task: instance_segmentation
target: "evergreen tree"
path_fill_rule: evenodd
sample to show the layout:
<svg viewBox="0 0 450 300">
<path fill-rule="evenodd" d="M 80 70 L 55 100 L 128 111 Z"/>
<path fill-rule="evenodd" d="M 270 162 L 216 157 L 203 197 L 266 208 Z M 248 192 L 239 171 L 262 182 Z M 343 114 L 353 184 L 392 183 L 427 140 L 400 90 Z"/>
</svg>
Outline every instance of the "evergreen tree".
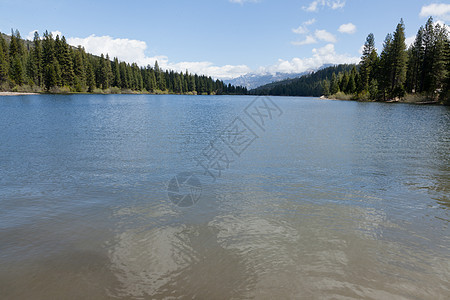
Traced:
<svg viewBox="0 0 450 300">
<path fill-rule="evenodd" d="M 17 56 L 13 58 L 13 59 L 10 71 L 11 77 L 12 80 L 15 84 L 20 85 L 24 84 L 24 68 L 22 62 L 21 57 Z"/>
<path fill-rule="evenodd" d="M 344 94 L 347 90 L 347 88 L 349 81 L 349 76 L 348 72 L 344 72 L 344 73 L 340 81 L 340 85 L 339 86 L 340 90 L 344 92 Z"/>
<path fill-rule="evenodd" d="M 18 30 L 12 31 L 9 49 L 10 68 L 9 71 L 10 77 L 13 82 L 18 85 L 24 84 L 25 79 L 24 56 L 24 52 L 25 50 L 23 45 L 23 41 L 20 36 L 20 34 Z"/>
<path fill-rule="evenodd" d="M 433 19 L 431 16 L 427 21 L 424 29 L 423 36 L 423 45 L 424 49 L 422 65 L 421 80 L 421 86 L 420 90 L 426 92 L 431 92 L 432 81 L 433 61 L 433 51 L 435 39 L 434 27 L 433 23 Z"/>
<path fill-rule="evenodd" d="M 80 47 L 75 51 L 74 50 L 72 55 L 73 59 L 73 63 L 74 81 L 74 87 L 77 92 L 80 92 L 85 91 L 86 85 L 86 75 L 85 64 L 83 60 L 83 55 L 84 51 L 85 50 Z"/>
<path fill-rule="evenodd" d="M 329 96 L 330 94 L 330 84 L 329 80 L 326 79 L 322 81 L 322 94 L 326 96 Z"/>
<path fill-rule="evenodd" d="M 73 85 L 74 76 L 75 76 L 73 68 L 73 61 L 71 56 L 69 47 L 64 36 L 60 39 L 57 35 L 55 42 L 55 47 L 56 57 L 58 61 L 60 68 L 61 76 L 61 80 L 60 84 L 63 86 L 69 86 L 69 87 Z"/>
<path fill-rule="evenodd" d="M 360 85 L 358 89 L 360 92 L 368 90 L 370 82 L 375 76 L 377 65 L 378 57 L 375 46 L 375 40 L 374 36 L 371 32 L 368 36 L 364 45 L 363 52 L 361 59 L 360 66 L 360 74 L 361 78 L 360 81 Z"/>
<path fill-rule="evenodd" d="M 391 77 L 393 72 L 392 71 L 392 57 L 391 53 L 392 43 L 392 34 L 387 34 L 383 45 L 383 49 L 380 58 L 380 66 L 381 72 L 380 70 L 379 84 L 379 88 L 383 98 L 385 101 L 389 95 L 391 81 L 392 81 Z"/>
<path fill-rule="evenodd" d="M 195 76 L 191 75 L 188 75 L 188 91 L 190 92 L 194 92 L 196 91 L 196 87 Z"/>
<path fill-rule="evenodd" d="M 0 85 L 5 82 L 7 82 L 9 75 L 9 55 L 7 45 L 5 39 L 4 39 L 2 34 L 0 34 Z"/>
<path fill-rule="evenodd" d="M 405 31 L 403 20 L 401 20 L 396 29 L 394 33 L 391 48 L 392 65 L 391 84 L 390 91 L 391 97 L 403 97 L 405 93 L 404 82 L 405 84 L 406 79 L 407 61 L 407 57 L 404 31 Z"/>
<path fill-rule="evenodd" d="M 120 74 L 121 82 L 121 88 L 125 89 L 130 87 L 127 74 L 127 66 L 125 62 L 120 62 L 119 65 Z"/>
<path fill-rule="evenodd" d="M 330 91 L 331 95 L 333 95 L 339 92 L 339 86 L 337 77 L 335 73 L 333 73 L 332 76 L 330 87 Z"/>
<path fill-rule="evenodd" d="M 423 38 L 424 30 L 421 26 L 416 36 L 415 41 L 408 51 L 408 57 L 407 78 L 406 87 L 408 92 L 421 92 L 420 88 L 421 88 L 420 80 L 422 77 L 422 70 L 424 55 Z"/>
<path fill-rule="evenodd" d="M 114 78 L 113 81 L 113 86 L 117 87 L 121 87 L 121 83 L 120 68 L 119 62 L 117 57 L 115 57 L 114 60 L 114 62 L 112 66 L 112 70 Z"/>
<path fill-rule="evenodd" d="M 120 62 L 116 57 L 112 62 L 108 55 L 95 56 L 91 54 L 87 54 L 81 46 L 76 48 L 68 45 L 64 36 L 57 35 L 54 39 L 51 33 L 45 31 L 41 39 L 36 31 L 32 44 L 28 43 L 26 47 L 18 31 L 13 31 L 9 43 L 0 35 L 0 81 L 2 89 L 9 89 L 11 84 L 22 85 L 27 82 L 31 87 L 36 86 L 44 88 L 48 91 L 61 91 L 57 88 L 64 86 L 68 90 L 80 92 L 87 91 L 92 92 L 97 88 L 107 89 L 112 86 L 139 91 L 154 91 L 158 89 L 172 93 L 180 93 L 195 92 L 198 85 L 203 93 L 218 94 L 229 91 L 236 93 L 246 93 L 247 89 L 240 87 L 234 87 L 226 88 L 223 82 L 219 80 L 214 81 L 211 77 L 194 75 L 187 73 L 161 70 L 156 61 L 154 70 L 149 66 L 145 68 L 140 67 L 135 63 Z"/>
<path fill-rule="evenodd" d="M 95 75 L 94 70 L 92 66 L 92 64 L 88 63 L 87 66 L 86 73 L 86 77 L 88 89 L 88 92 L 92 92 L 95 90 L 96 86 Z"/>
<path fill-rule="evenodd" d="M 164 71 L 163 73 L 160 69 L 157 61 L 155 61 L 155 65 L 154 67 L 157 83 L 157 88 L 162 91 L 166 90 L 166 81 Z"/>
<path fill-rule="evenodd" d="M 435 99 L 440 91 L 441 92 L 444 86 L 446 76 L 447 76 L 446 62 L 447 58 L 448 33 L 446 29 L 437 23 L 434 29 L 435 34 L 434 45 L 432 53 L 432 72 L 430 75 L 430 92 Z"/>
</svg>

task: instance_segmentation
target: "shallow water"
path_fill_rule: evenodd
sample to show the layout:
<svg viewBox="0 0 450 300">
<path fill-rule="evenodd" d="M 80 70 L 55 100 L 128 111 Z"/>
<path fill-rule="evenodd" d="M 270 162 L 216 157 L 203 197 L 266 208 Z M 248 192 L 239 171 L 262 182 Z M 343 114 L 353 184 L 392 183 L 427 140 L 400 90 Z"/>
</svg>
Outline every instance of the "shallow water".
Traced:
<svg viewBox="0 0 450 300">
<path fill-rule="evenodd" d="M 0 291 L 4 299 L 166 298 L 228 299 L 232 298 L 357 299 L 444 299 L 449 295 L 450 269 L 450 109 L 446 107 L 317 100 L 312 98 L 256 98 L 245 96 L 59 95 L 0 97 Z M 220 154 L 221 172 L 206 173 L 198 162 L 211 153 L 211 141 Z M 198 180 L 173 195 L 171 180 L 179 173 L 188 173 Z M 182 207 L 174 195 L 193 195 L 194 205 Z"/>
</svg>

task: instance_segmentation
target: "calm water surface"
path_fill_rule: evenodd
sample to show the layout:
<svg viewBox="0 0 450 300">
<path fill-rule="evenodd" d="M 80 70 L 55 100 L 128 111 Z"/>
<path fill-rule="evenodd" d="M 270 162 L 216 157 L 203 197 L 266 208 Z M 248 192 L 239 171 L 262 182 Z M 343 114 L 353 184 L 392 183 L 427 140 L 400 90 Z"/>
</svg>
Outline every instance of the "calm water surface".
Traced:
<svg viewBox="0 0 450 300">
<path fill-rule="evenodd" d="M 316 100 L 311 98 L 271 98 L 282 111 L 260 128 L 245 115 L 244 109 L 255 98 L 219 96 L 79 95 L 67 96 L 33 96 L 0 97 L 0 290 L 2 299 L 145 299 L 152 298 L 243 299 L 448 299 L 450 292 L 450 109 L 445 107 Z M 167 188 L 171 179 L 181 172 L 198 172 L 197 157 L 233 123 L 237 116 L 258 136 L 240 155 L 232 158 L 214 182 L 210 176 L 197 173 L 202 189 L 197 205 L 185 208 L 174 205 L 168 197 Z"/>
</svg>

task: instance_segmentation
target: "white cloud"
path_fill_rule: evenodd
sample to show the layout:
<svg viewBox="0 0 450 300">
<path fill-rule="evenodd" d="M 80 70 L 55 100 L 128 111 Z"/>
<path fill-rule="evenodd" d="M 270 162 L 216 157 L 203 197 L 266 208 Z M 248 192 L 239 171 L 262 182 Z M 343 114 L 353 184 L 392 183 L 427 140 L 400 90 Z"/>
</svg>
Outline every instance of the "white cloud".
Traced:
<svg viewBox="0 0 450 300">
<path fill-rule="evenodd" d="M 303 23 L 303 24 L 308 26 L 313 24 L 317 21 L 316 20 L 315 18 L 308 20 Z"/>
<path fill-rule="evenodd" d="M 346 1 L 344 0 L 314 0 L 307 6 L 302 7 L 305 11 L 312 12 L 317 12 L 320 8 L 321 7 L 328 7 L 334 10 L 345 7 Z"/>
<path fill-rule="evenodd" d="M 92 35 L 85 38 L 67 38 L 68 43 L 75 46 L 81 45 L 85 48 L 87 52 L 98 55 L 108 53 L 111 58 L 116 57 L 120 60 L 125 61 L 130 63 L 135 62 L 140 66 L 153 65 L 156 59 L 161 68 L 179 71 L 185 71 L 187 68 L 191 73 L 203 74 L 220 79 L 232 79 L 255 71 L 250 68 L 246 65 L 228 65 L 218 66 L 209 61 L 193 62 L 186 61 L 180 62 L 170 62 L 167 56 L 149 56 L 146 54 L 147 46 L 146 42 L 138 40 L 115 38 L 108 36 L 98 36 Z M 290 60 L 279 59 L 274 65 L 257 68 L 256 73 L 274 73 L 278 72 L 295 73 L 300 73 L 308 70 L 315 69 L 325 64 L 355 63 L 359 61 L 359 57 L 352 57 L 345 54 L 337 54 L 333 44 L 328 44 L 321 48 L 316 48 L 312 50 L 312 57 L 306 58 L 294 58 Z M 324 30 L 315 32 L 324 39 L 330 39 Z M 311 43 L 317 39 L 310 35 L 306 39 Z"/>
<path fill-rule="evenodd" d="M 34 33 L 38 31 L 39 30 L 34 30 L 30 32 L 29 32 L 27 36 L 24 38 L 31 41 L 34 39 Z"/>
<path fill-rule="evenodd" d="M 311 44 L 317 43 L 317 41 L 313 36 L 309 35 L 308 35 L 305 40 L 301 41 L 295 41 L 291 43 L 294 45 L 299 46 Z"/>
<path fill-rule="evenodd" d="M 307 26 L 314 24 L 316 21 L 317 20 L 313 18 L 313 19 L 308 20 L 302 23 L 302 25 L 297 28 L 291 30 L 293 31 L 293 32 L 297 34 L 304 34 L 309 32 Z"/>
<path fill-rule="evenodd" d="M 114 38 L 107 36 L 97 36 L 93 34 L 85 38 L 68 38 L 67 40 L 69 44 L 76 46 L 80 45 L 84 47 L 87 52 L 97 55 L 104 54 L 109 54 L 110 57 L 117 57 L 122 60 L 128 62 L 135 62 L 141 65 L 145 65 L 151 63 L 153 64 L 156 58 L 146 56 L 145 51 L 147 48 L 146 42 L 137 40 Z"/>
<path fill-rule="evenodd" d="M 332 5 L 328 4 L 331 8 L 331 9 L 335 10 L 341 8 L 343 8 L 345 5 L 346 4 L 345 1 L 331 1 L 330 0 L 331 4 Z"/>
<path fill-rule="evenodd" d="M 348 24 L 342 24 L 338 29 L 338 31 L 342 33 L 353 34 L 356 32 L 356 27 L 355 25 L 351 23 L 346 23 Z"/>
<path fill-rule="evenodd" d="M 438 20 L 434 23 L 437 24 L 438 24 L 442 27 L 447 28 L 445 29 L 449 32 L 447 33 L 450 33 L 450 26 L 449 26 L 446 24 L 441 20 Z"/>
<path fill-rule="evenodd" d="M 362 45 L 361 46 L 358 51 L 358 53 L 360 53 L 362 55 L 364 51 L 365 45 L 364 44 Z"/>
<path fill-rule="evenodd" d="M 82 45 L 88 52 L 96 55 L 109 54 L 110 58 L 116 57 L 120 60 L 130 63 L 136 62 L 138 65 L 143 66 L 149 65 L 153 66 L 156 60 L 161 68 L 166 69 L 170 69 L 178 71 L 185 71 L 187 68 L 191 73 L 206 74 L 216 78 L 225 79 L 229 79 L 241 76 L 250 72 L 251 70 L 247 65 L 231 65 L 217 66 L 210 62 L 205 61 L 201 62 L 170 62 L 167 56 L 146 56 L 147 45 L 146 42 L 138 40 L 115 38 L 108 36 L 101 36 L 91 35 L 86 38 L 67 38 L 68 43 L 74 46 Z"/>
<path fill-rule="evenodd" d="M 37 32 L 38 32 L 38 30 L 34 30 L 30 32 L 29 32 L 27 36 L 24 38 L 31 41 L 34 39 L 34 33 Z M 62 33 L 61 32 L 56 30 L 57 31 L 52 31 L 50 32 L 54 38 L 55 38 L 58 34 L 60 38 L 62 37 Z M 42 36 L 40 33 L 40 37 L 42 38 Z"/>
<path fill-rule="evenodd" d="M 310 3 L 309 6 L 305 7 L 303 7 L 303 9 L 310 12 L 314 12 L 318 11 L 318 6 L 320 1 L 314 1 Z"/>
<path fill-rule="evenodd" d="M 167 63 L 164 67 L 175 70 L 180 72 L 182 71 L 189 70 L 190 73 L 204 74 L 215 78 L 224 79 L 230 79 L 238 77 L 246 74 L 252 71 L 248 66 L 244 65 L 231 65 L 217 66 L 210 62 L 181 62 L 177 63 Z"/>
<path fill-rule="evenodd" d="M 435 3 L 428 5 L 424 6 L 421 8 L 420 17 L 425 17 L 432 16 L 437 17 L 445 21 L 450 21 L 450 4 L 446 4 L 442 3 L 439 4 Z"/>
<path fill-rule="evenodd" d="M 279 59 L 277 63 L 271 66 L 262 68 L 258 70 L 261 73 L 267 72 L 272 73 L 280 72 L 287 73 L 299 73 L 307 71 L 316 69 L 326 64 L 345 64 L 358 63 L 360 59 L 359 57 L 352 57 L 345 54 L 337 54 L 333 44 L 328 44 L 321 48 L 314 48 L 312 51 L 312 57 L 306 58 L 294 58 L 291 60 L 285 60 Z"/>
<path fill-rule="evenodd" d="M 405 43 L 408 49 L 412 44 L 414 44 L 416 36 L 411 36 L 405 39 Z"/>
<path fill-rule="evenodd" d="M 317 30 L 314 32 L 314 36 L 312 35 L 308 35 L 305 40 L 301 41 L 297 41 L 291 42 L 293 45 L 300 46 L 318 43 L 318 41 L 324 41 L 330 43 L 336 43 L 337 41 L 336 37 L 332 34 L 325 30 Z"/>
<path fill-rule="evenodd" d="M 63 36 L 61 32 L 56 30 L 57 31 L 51 31 L 52 36 L 55 38 L 57 37 L 55 36 L 59 36 L 61 39 L 62 37 Z"/>
<path fill-rule="evenodd" d="M 315 33 L 315 37 L 320 40 L 323 41 L 331 43 L 335 43 L 337 41 L 336 37 L 332 34 L 328 32 L 325 30 L 316 30 Z"/>
</svg>

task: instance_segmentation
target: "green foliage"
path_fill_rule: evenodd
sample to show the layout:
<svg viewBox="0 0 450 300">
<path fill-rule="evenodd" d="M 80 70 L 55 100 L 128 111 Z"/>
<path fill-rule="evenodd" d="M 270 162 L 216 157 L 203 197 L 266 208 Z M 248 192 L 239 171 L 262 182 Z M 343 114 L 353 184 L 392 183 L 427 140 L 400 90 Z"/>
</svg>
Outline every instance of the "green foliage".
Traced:
<svg viewBox="0 0 450 300">
<path fill-rule="evenodd" d="M 9 55 L 7 45 L 5 39 L 4 39 L 2 34 L 0 34 L 0 84 L 7 82 L 9 75 Z"/>
<path fill-rule="evenodd" d="M 242 87 L 228 86 L 219 80 L 214 81 L 211 77 L 195 75 L 181 72 L 162 70 L 156 61 L 154 68 L 148 66 L 144 68 L 139 66 L 135 63 L 120 62 L 116 57 L 112 61 L 107 54 L 99 57 L 89 54 L 80 46 L 76 48 L 68 45 L 64 36 L 54 36 L 46 30 L 41 39 L 36 31 L 32 44 L 26 47 L 17 30 L 12 33 L 9 43 L 0 35 L 0 89 L 5 90 L 26 88 L 32 90 L 40 91 L 45 88 L 47 92 L 59 93 L 80 92 L 111 93 L 122 93 L 151 92 L 155 93 L 226 94 L 247 94 L 247 89 Z"/>
<path fill-rule="evenodd" d="M 439 99 L 446 104 L 450 104 L 450 44 L 449 33 L 445 27 L 437 23 L 430 17 L 424 26 L 418 30 L 414 44 L 407 51 L 405 41 L 405 26 L 401 19 L 393 34 L 387 34 L 383 44 L 383 48 L 379 57 L 375 48 L 375 39 L 373 34 L 369 34 L 366 40 L 358 70 L 355 66 L 341 65 L 326 68 L 311 74 L 295 79 L 286 80 L 269 84 L 252 90 L 252 94 L 268 95 L 317 96 L 323 95 L 344 98 L 349 98 L 342 95 L 353 95 L 351 97 L 363 100 L 386 100 L 405 97 L 408 92 L 408 99 L 417 98 L 424 99 L 424 97 L 435 101 Z"/>
<path fill-rule="evenodd" d="M 360 74 L 361 78 L 360 83 L 358 90 L 359 91 L 367 90 L 369 87 L 370 79 L 374 77 L 377 71 L 378 65 L 378 57 L 375 46 L 375 40 L 374 36 L 371 32 L 368 36 L 364 45 L 363 54 L 361 58 L 360 67 Z"/>
<path fill-rule="evenodd" d="M 347 89 L 356 90 L 354 77 L 357 71 L 355 65 L 339 65 L 337 66 L 332 66 L 295 79 L 289 79 L 265 85 L 250 91 L 250 93 L 260 95 L 270 95 L 293 96 L 317 96 L 334 94 L 333 91 L 337 92 L 342 84 L 338 78 L 344 79 L 343 73 L 350 72 L 349 78 L 349 82 L 347 85 Z M 335 85 L 332 89 L 332 84 L 330 80 L 333 78 L 333 73 L 336 78 Z"/>
</svg>

